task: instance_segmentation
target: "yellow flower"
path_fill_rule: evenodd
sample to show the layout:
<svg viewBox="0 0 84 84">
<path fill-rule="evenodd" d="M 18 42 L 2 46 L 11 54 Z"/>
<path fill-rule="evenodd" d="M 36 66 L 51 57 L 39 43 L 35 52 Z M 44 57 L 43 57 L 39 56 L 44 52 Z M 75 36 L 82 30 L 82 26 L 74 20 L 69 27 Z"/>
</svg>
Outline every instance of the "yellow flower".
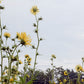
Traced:
<svg viewBox="0 0 84 84">
<path fill-rule="evenodd" d="M 52 84 L 57 84 L 55 82 Z"/>
<path fill-rule="evenodd" d="M 31 11 L 32 14 L 35 15 L 39 12 L 39 8 L 38 10 L 37 6 L 33 6 L 30 11 Z"/>
<path fill-rule="evenodd" d="M 84 79 L 81 79 L 81 82 L 84 82 Z"/>
<path fill-rule="evenodd" d="M 29 62 L 28 65 L 31 65 Z"/>
<path fill-rule="evenodd" d="M 68 74 L 68 72 L 66 71 L 64 71 L 64 75 L 67 76 Z"/>
<path fill-rule="evenodd" d="M 77 65 L 75 68 L 77 72 L 82 71 L 83 71 L 83 69 L 81 65 Z"/>
<path fill-rule="evenodd" d="M 31 38 L 28 34 L 28 37 L 27 34 L 25 32 L 21 32 L 21 33 L 19 37 L 20 43 L 23 45 L 31 45 Z"/>
<path fill-rule="evenodd" d="M 66 83 L 66 81 L 68 80 L 64 79 L 63 82 Z"/>
<path fill-rule="evenodd" d="M 4 81 L 3 84 L 6 84 Z"/>
<path fill-rule="evenodd" d="M 8 38 L 10 37 L 10 33 L 5 32 L 4 35 L 7 39 Z"/>
<path fill-rule="evenodd" d="M 31 62 L 32 58 L 28 58 L 27 56 L 26 60 L 29 62 Z"/>
<path fill-rule="evenodd" d="M 13 82 L 15 80 L 12 78 L 11 77 L 10 82 Z"/>
<path fill-rule="evenodd" d="M 63 84 L 61 81 L 59 84 Z"/>
<path fill-rule="evenodd" d="M 22 64 L 22 62 L 23 61 L 19 60 L 19 64 Z"/>
<path fill-rule="evenodd" d="M 26 53 L 25 58 L 29 58 L 29 55 L 27 54 Z"/>
</svg>

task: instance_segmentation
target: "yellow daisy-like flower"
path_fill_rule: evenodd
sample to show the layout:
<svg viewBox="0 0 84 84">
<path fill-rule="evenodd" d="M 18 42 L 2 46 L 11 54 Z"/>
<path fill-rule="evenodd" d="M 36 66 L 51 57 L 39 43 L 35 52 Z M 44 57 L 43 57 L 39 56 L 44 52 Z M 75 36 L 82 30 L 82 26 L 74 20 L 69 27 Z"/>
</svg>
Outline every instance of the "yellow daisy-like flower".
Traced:
<svg viewBox="0 0 84 84">
<path fill-rule="evenodd" d="M 61 82 L 58 84 L 63 84 L 63 82 Z"/>
<path fill-rule="evenodd" d="M 23 61 L 19 60 L 19 64 L 22 64 L 22 62 Z"/>
<path fill-rule="evenodd" d="M 39 12 L 39 8 L 38 10 L 37 6 L 33 6 L 30 11 L 31 11 L 32 14 L 35 15 Z"/>
<path fill-rule="evenodd" d="M 68 80 L 64 79 L 63 82 L 66 83 L 66 81 Z"/>
<path fill-rule="evenodd" d="M 19 36 L 20 43 L 23 45 L 30 45 L 31 47 L 31 38 L 28 34 L 28 37 L 27 34 L 25 32 L 21 32 L 21 34 Z"/>
<path fill-rule="evenodd" d="M 66 71 L 64 71 L 64 75 L 67 76 L 68 74 L 68 72 Z"/>
<path fill-rule="evenodd" d="M 25 58 L 29 58 L 29 55 L 27 54 L 26 53 Z"/>
<path fill-rule="evenodd" d="M 11 36 L 10 33 L 5 32 L 4 35 L 4 37 L 9 38 Z"/>
<path fill-rule="evenodd" d="M 84 82 L 84 79 L 81 79 L 81 82 Z"/>
<path fill-rule="evenodd" d="M 77 65 L 75 68 L 77 72 L 82 71 L 83 71 L 83 69 L 81 65 Z"/>
<path fill-rule="evenodd" d="M 26 60 L 29 62 L 31 62 L 32 58 L 28 58 L 27 56 Z"/>
<path fill-rule="evenodd" d="M 28 65 L 31 65 L 29 62 Z"/>
<path fill-rule="evenodd" d="M 10 82 L 13 82 L 15 80 L 12 78 L 11 77 Z"/>
</svg>

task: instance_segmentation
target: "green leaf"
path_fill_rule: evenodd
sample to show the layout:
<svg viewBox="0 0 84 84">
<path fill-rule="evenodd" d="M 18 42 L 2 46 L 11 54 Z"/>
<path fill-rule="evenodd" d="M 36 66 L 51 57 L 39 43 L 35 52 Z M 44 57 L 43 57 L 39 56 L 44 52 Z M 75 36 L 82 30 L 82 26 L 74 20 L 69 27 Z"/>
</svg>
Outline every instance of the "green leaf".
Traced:
<svg viewBox="0 0 84 84">
<path fill-rule="evenodd" d="M 34 82 L 31 80 L 26 83 L 28 84 L 32 84 Z"/>
<path fill-rule="evenodd" d="M 24 75 L 24 79 L 23 81 L 25 84 L 26 80 L 26 75 Z"/>
<path fill-rule="evenodd" d="M 24 83 L 24 79 L 21 77 L 19 77 L 21 82 L 22 82 L 22 84 Z"/>
</svg>

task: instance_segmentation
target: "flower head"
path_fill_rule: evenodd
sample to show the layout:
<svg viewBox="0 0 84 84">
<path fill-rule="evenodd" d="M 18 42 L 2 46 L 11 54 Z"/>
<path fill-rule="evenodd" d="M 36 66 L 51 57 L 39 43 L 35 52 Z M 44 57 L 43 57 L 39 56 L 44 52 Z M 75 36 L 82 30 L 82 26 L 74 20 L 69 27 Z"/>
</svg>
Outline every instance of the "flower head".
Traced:
<svg viewBox="0 0 84 84">
<path fill-rule="evenodd" d="M 64 79 L 63 82 L 66 83 L 67 79 Z"/>
<path fill-rule="evenodd" d="M 68 72 L 66 71 L 64 71 L 64 75 L 67 76 L 68 74 Z"/>
<path fill-rule="evenodd" d="M 26 53 L 25 58 L 29 58 L 29 55 L 27 54 Z"/>
<path fill-rule="evenodd" d="M 21 34 L 17 33 L 19 39 L 21 44 L 24 45 L 31 45 L 31 38 L 28 34 L 28 37 L 27 34 L 25 32 L 21 32 Z"/>
<path fill-rule="evenodd" d="M 23 61 L 19 60 L 19 64 L 22 64 L 22 62 Z"/>
<path fill-rule="evenodd" d="M 84 82 L 84 79 L 81 79 L 81 82 Z"/>
<path fill-rule="evenodd" d="M 10 37 L 10 33 L 5 32 L 4 35 L 5 38 L 9 38 Z"/>
<path fill-rule="evenodd" d="M 37 6 L 33 6 L 30 11 L 31 11 L 32 14 L 35 15 L 39 12 L 39 8 L 38 10 Z"/>
<path fill-rule="evenodd" d="M 29 62 L 28 65 L 31 65 Z"/>
<path fill-rule="evenodd" d="M 83 69 L 81 65 L 77 65 L 75 68 L 77 72 L 83 71 Z"/>
<path fill-rule="evenodd" d="M 11 77 L 10 82 L 13 82 L 15 80 L 12 78 Z"/>
<path fill-rule="evenodd" d="M 63 82 L 61 82 L 58 84 L 63 84 Z"/>
<path fill-rule="evenodd" d="M 32 58 L 28 58 L 27 56 L 26 60 L 29 62 L 31 62 Z"/>
</svg>

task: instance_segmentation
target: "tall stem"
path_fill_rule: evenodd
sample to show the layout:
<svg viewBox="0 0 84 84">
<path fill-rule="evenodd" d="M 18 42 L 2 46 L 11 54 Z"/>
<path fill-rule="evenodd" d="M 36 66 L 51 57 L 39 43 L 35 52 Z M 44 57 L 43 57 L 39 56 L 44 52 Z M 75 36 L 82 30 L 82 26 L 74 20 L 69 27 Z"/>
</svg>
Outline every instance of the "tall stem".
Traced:
<svg viewBox="0 0 84 84">
<path fill-rule="evenodd" d="M 35 56 L 34 67 L 33 74 L 35 71 L 35 69 L 37 57 L 38 54 L 36 53 L 38 53 L 39 43 L 40 42 L 39 39 L 38 26 L 38 21 L 36 15 L 35 15 L 37 26 L 37 37 L 38 43 L 37 44 Z"/>
<path fill-rule="evenodd" d="M 53 63 L 53 59 L 52 61 L 52 83 L 54 83 L 54 70 Z"/>
</svg>

